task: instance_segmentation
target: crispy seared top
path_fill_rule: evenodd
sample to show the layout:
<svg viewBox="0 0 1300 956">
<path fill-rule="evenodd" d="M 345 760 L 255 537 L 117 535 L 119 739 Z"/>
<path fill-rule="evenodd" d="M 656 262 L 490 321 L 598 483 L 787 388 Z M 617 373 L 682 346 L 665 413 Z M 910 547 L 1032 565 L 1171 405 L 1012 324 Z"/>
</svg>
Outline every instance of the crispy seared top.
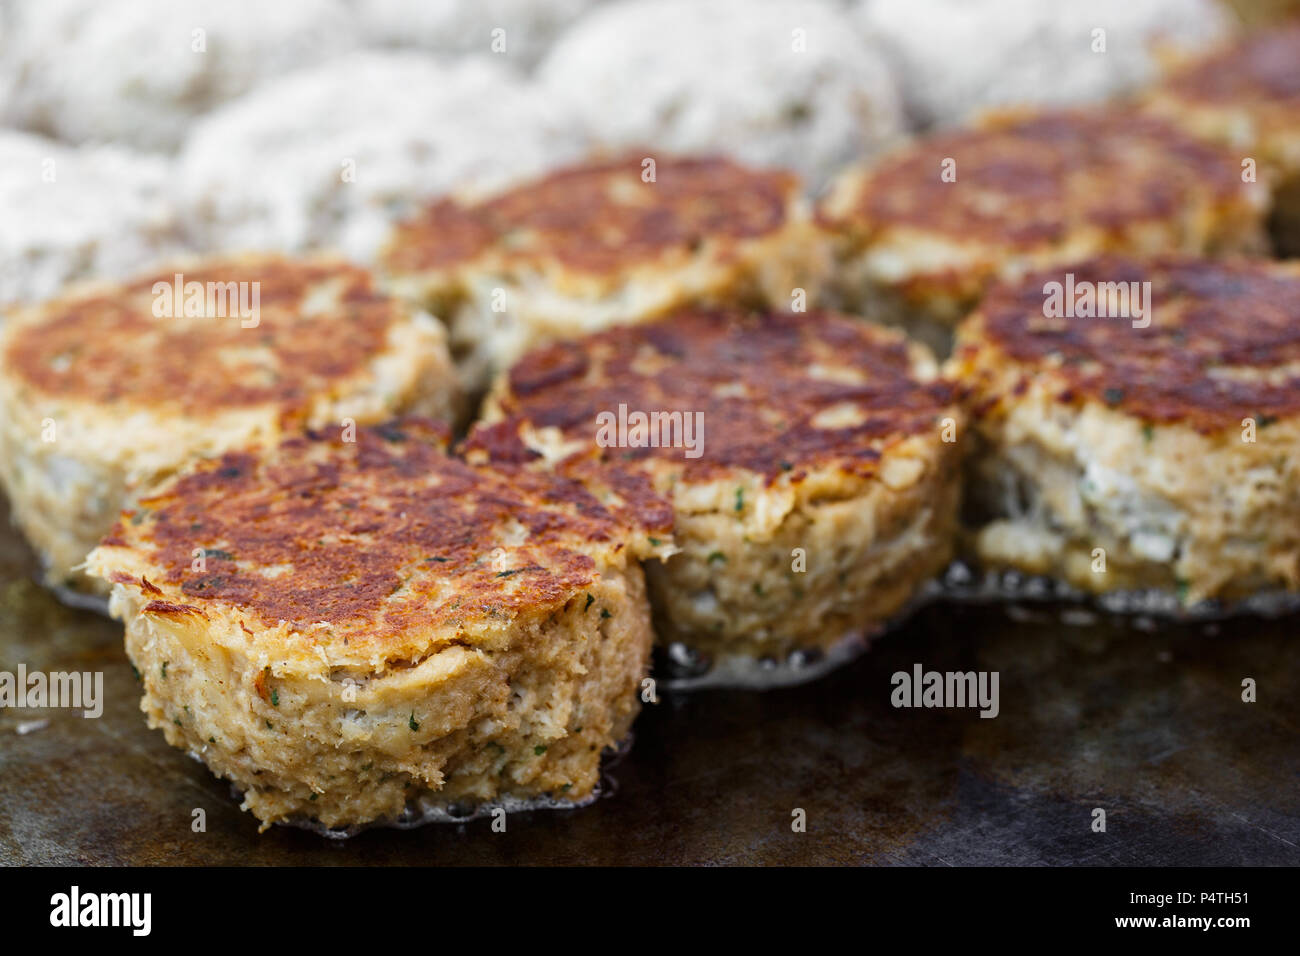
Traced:
<svg viewBox="0 0 1300 956">
<path fill-rule="evenodd" d="M 1238 426 L 1246 416 L 1262 420 L 1300 412 L 1300 266 L 1262 261 L 1225 262 L 1171 257 L 1146 265 L 1121 258 L 1103 258 L 1072 267 L 1076 303 L 1084 302 L 1084 284 L 1150 282 L 1149 327 L 1135 327 L 1133 318 L 1046 318 L 1044 284 L 1065 281 L 1065 270 L 1044 271 L 1017 283 L 994 287 L 959 338 L 958 363 L 967 361 L 976 347 L 994 347 L 985 362 L 1003 370 L 1007 359 L 1027 367 L 1032 376 L 1051 371 L 1052 383 L 1061 383 L 1059 401 L 1073 403 L 1088 397 L 1157 424 L 1185 422 L 1204 431 Z"/>
<path fill-rule="evenodd" d="M 1177 70 L 1167 83 L 1166 87 L 1185 99 L 1207 104 L 1247 107 L 1256 103 L 1300 108 L 1300 23 L 1291 23 L 1251 34 L 1235 44 Z"/>
<path fill-rule="evenodd" d="M 358 430 L 352 443 L 337 430 L 294 437 L 268 453 L 234 452 L 203 462 L 126 513 L 102 544 L 115 581 L 135 586 L 156 600 L 146 612 L 206 614 L 216 607 L 237 607 L 271 628 L 282 620 L 319 640 L 383 646 L 438 632 L 469 641 L 474 632 L 528 613 L 545 613 L 563 605 L 594 579 L 630 536 L 665 532 L 672 515 L 643 481 L 620 475 L 590 486 L 542 473 L 471 467 L 443 453 L 446 431 L 426 420 L 410 419 Z M 193 570 L 195 548 L 204 549 L 202 570 Z"/>
<path fill-rule="evenodd" d="M 683 478 L 707 480 L 738 468 L 761 474 L 770 482 L 783 475 L 795 477 L 817 466 L 870 474 L 887 446 L 905 437 L 933 429 L 953 398 L 949 385 L 919 382 L 913 366 L 921 356 L 899 333 L 853 318 L 827 313 L 748 314 L 736 311 L 687 311 L 658 322 L 614 329 L 577 342 L 543 347 L 528 354 L 508 373 L 506 393 L 496 395 L 506 421 L 474 429 L 466 446 L 505 461 L 528 457 L 518 438 L 522 423 L 533 429 L 557 428 L 585 454 L 613 462 L 656 462 L 670 464 Z M 646 447 L 610 445 L 600 437 L 600 414 L 618 416 L 620 404 L 633 413 L 675 412 L 686 418 L 702 412 L 703 440 L 699 457 L 687 457 L 684 443 Z"/>
<path fill-rule="evenodd" d="M 384 267 L 395 275 L 446 268 L 488 253 L 500 267 L 551 260 L 578 272 L 602 274 L 653 259 L 671 251 L 691 253 L 705 240 L 722 238 L 741 239 L 765 235 L 781 227 L 798 184 L 791 173 L 750 169 L 728 159 L 710 157 L 656 160 L 655 182 L 642 181 L 642 155 L 631 156 L 564 169 L 480 203 L 466 204 L 444 198 L 397 228 L 383 258 Z"/>
<path fill-rule="evenodd" d="M 1146 220 L 1178 218 L 1191 195 L 1228 197 L 1242 188 L 1236 159 L 1177 130 L 1166 122 L 1123 109 L 1051 111 L 991 121 L 987 126 L 925 138 L 883 160 L 850 196 L 835 195 L 819 214 L 828 225 L 867 231 L 902 226 L 943 234 L 964 242 L 983 240 L 1020 247 L 1060 243 L 1081 227 L 1117 230 Z M 955 181 L 940 180 L 946 159 L 955 160 Z"/>
<path fill-rule="evenodd" d="M 99 288 L 42 305 L 15 317 L 11 333 L 4 339 L 2 357 L 4 372 L 51 396 L 95 403 L 107 407 L 171 407 L 189 416 L 271 403 L 290 412 L 358 372 L 384 347 L 389 327 L 408 316 L 402 305 L 377 291 L 368 273 L 339 261 L 299 261 L 269 256 L 209 261 L 144 277 L 120 286 Z M 181 295 L 176 296 L 176 272 L 182 274 Z"/>
</svg>

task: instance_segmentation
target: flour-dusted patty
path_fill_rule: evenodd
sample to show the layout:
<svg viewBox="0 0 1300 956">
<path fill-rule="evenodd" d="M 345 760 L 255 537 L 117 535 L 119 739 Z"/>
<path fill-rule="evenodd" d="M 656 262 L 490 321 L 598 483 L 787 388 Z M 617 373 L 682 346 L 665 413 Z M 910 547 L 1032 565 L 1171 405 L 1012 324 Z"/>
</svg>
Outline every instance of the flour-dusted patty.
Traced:
<svg viewBox="0 0 1300 956">
<path fill-rule="evenodd" d="M 9 49 L 0 88 L 10 87 L 0 99 L 0 119 L 77 143 L 112 141 L 148 150 L 175 150 L 193 118 L 255 87 L 266 78 L 346 51 L 359 43 L 354 21 L 342 0 L 69 0 L 41 0 L 13 5 Z"/>
<path fill-rule="evenodd" d="M 353 441 L 336 428 L 288 439 L 276 448 L 232 451 L 192 466 L 133 506 L 89 559 L 91 573 L 114 585 L 110 608 L 126 625 L 126 649 L 141 677 L 149 723 L 243 791 L 244 805 L 264 824 L 295 822 L 345 829 L 373 823 L 404 823 L 491 806 L 582 803 L 596 794 L 601 753 L 622 742 L 636 713 L 652 640 L 643 577 L 635 558 L 668 548 L 671 514 L 644 484 L 618 477 L 583 485 L 543 473 L 470 467 L 442 452 L 446 432 L 410 418 L 356 431 Z"/>
<path fill-rule="evenodd" d="M 862 0 L 855 5 L 862 23 L 873 34 L 896 66 L 899 83 L 911 120 L 921 128 L 954 126 L 972 120 L 983 110 L 1009 106 L 1082 104 L 1133 91 L 1156 78 L 1162 57 L 1203 50 L 1232 34 L 1230 14 L 1215 0 L 997 0 Z"/>
<path fill-rule="evenodd" d="M 703 300 L 790 305 L 797 289 L 807 293 L 825 271 L 825 248 L 812 227 L 796 176 L 782 171 L 753 169 L 720 157 L 673 158 L 649 153 L 588 162 L 479 200 L 442 199 L 397 228 L 380 261 L 393 286 L 450 322 L 454 353 L 464 362 L 468 379 L 482 384 L 533 346 L 652 318 L 680 305 Z"/>
<path fill-rule="evenodd" d="M 976 553 L 986 564 L 1061 578 L 1088 592 L 1162 589 L 1190 606 L 1206 599 L 1237 599 L 1262 591 L 1300 589 L 1300 265 L 1176 258 L 1148 262 L 1105 258 L 1039 273 L 993 290 L 962 328 L 948 371 L 965 392 L 972 418 L 971 470 L 968 492 Z M 1079 317 L 1098 313 L 1089 296 L 1115 318 Z M 1074 317 L 1059 307 L 1069 296 L 1074 289 Z M 1132 307 L 1135 293 L 1145 299 L 1141 318 Z"/>
<path fill-rule="evenodd" d="M 958 496 L 960 416 L 950 387 L 936 379 L 936 365 L 924 348 L 887 329 L 853 318 L 818 312 L 806 314 L 687 310 L 650 324 L 615 329 L 576 342 L 533 350 L 499 380 L 465 446 L 468 454 L 561 469 L 594 460 L 611 470 L 646 474 L 675 508 L 677 555 L 646 565 L 658 635 L 665 643 L 681 645 L 718 667 L 720 679 L 764 677 L 759 664 L 805 663 L 861 643 L 899 612 L 949 557 Z M 674 428 L 638 421 L 636 415 L 676 415 Z M 768 674 L 768 680 L 799 677 L 798 669 Z"/>
<path fill-rule="evenodd" d="M 1260 251 L 1268 247 L 1262 225 L 1269 198 L 1265 184 L 1243 182 L 1238 158 L 1181 132 L 1170 124 L 1122 107 L 1003 115 L 980 126 L 921 139 L 874 165 L 847 171 L 821 206 L 820 215 L 840 239 L 840 292 L 870 316 L 892 318 L 930 337 L 961 319 L 991 280 L 1096 254 L 1181 252 L 1207 254 Z"/>
<path fill-rule="evenodd" d="M 905 131 L 895 82 L 878 46 L 859 31 L 851 16 L 833 4 L 816 0 L 627 0 L 601 5 L 562 34 L 538 69 L 539 80 L 551 94 L 576 109 L 599 142 L 611 149 L 647 146 L 680 153 L 724 150 L 750 163 L 796 169 L 816 189 L 845 161 L 875 152 Z"/>
<path fill-rule="evenodd" d="M 417 47 L 438 54 L 494 53 L 524 71 L 533 67 L 563 29 L 596 4 L 596 0 L 442 0 L 432 3 L 427 0 L 351 0 L 364 36 L 371 42 L 398 47 Z"/>
<path fill-rule="evenodd" d="M 210 455 L 254 441 L 275 440 L 287 429 L 380 421 L 404 411 L 448 418 L 457 386 L 442 328 L 434 319 L 377 290 L 367 271 L 329 259 L 294 261 L 269 255 L 186 262 L 124 283 L 85 286 L 61 298 L 11 314 L 0 336 L 0 476 L 15 518 L 45 564 L 47 584 L 81 588 L 93 583 L 75 570 L 136 492 L 197 455 Z"/>
<path fill-rule="evenodd" d="M 1173 120 L 1194 133 L 1224 143 L 1242 161 L 1247 158 L 1255 162 L 1258 176 L 1275 181 L 1275 234 L 1286 254 L 1300 253 L 1300 21 L 1267 27 L 1204 57 L 1184 63 L 1164 83 L 1152 89 L 1147 102 L 1153 112 Z"/>
<path fill-rule="evenodd" d="M 75 149 L 40 136 L 0 129 L 0 263 L 0 307 L 47 298 L 71 281 L 92 278 L 123 277 L 184 249 L 180 226 L 170 191 L 174 165 L 166 158 L 111 146 Z"/>
<path fill-rule="evenodd" d="M 580 156 L 586 149 L 579 129 L 554 103 L 488 54 L 445 61 L 412 51 L 353 53 L 279 77 L 203 118 L 190 132 L 180 156 L 179 194 L 195 244 L 210 252 L 227 248 L 338 249 L 361 261 L 371 259 L 394 221 L 432 197 L 460 187 L 498 188 Z"/>
</svg>

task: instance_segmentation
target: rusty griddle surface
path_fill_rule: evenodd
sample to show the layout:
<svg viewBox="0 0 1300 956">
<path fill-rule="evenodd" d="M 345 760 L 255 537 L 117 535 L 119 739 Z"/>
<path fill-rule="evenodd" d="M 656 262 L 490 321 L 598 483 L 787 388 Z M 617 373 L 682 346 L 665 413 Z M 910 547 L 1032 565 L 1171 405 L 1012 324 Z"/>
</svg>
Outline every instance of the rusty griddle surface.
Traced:
<svg viewBox="0 0 1300 956">
<path fill-rule="evenodd" d="M 375 830 L 343 843 L 280 827 L 259 837 L 253 817 L 238 810 L 225 785 L 146 728 L 117 623 L 62 606 L 31 580 L 32 559 L 0 509 L 0 669 L 103 670 L 106 704 L 97 721 L 69 711 L 0 711 L 0 863 L 171 864 L 1035 864 L 1300 864 L 1300 662 L 1294 650 L 1295 618 L 1141 629 L 1116 618 L 1067 627 L 1056 609 L 932 605 L 854 664 L 811 686 L 759 694 L 732 691 L 666 696 L 639 718 L 633 751 L 612 771 L 619 792 L 583 810 L 512 815 L 505 834 L 492 833 L 489 820 L 409 831 Z M 936 670 L 1000 671 L 1001 716 L 982 720 L 972 711 L 906 710 L 890 706 L 890 675 L 917 662 Z M 1240 702 L 1240 681 L 1249 676 L 1259 681 L 1259 703 Z M 1090 832 L 1093 807 L 1107 809 L 1107 833 Z M 791 832 L 792 809 L 807 811 L 807 833 Z M 190 829 L 196 807 L 206 811 L 207 833 Z M 17 725 L 48 718 L 48 726 L 19 735 Z"/>
</svg>

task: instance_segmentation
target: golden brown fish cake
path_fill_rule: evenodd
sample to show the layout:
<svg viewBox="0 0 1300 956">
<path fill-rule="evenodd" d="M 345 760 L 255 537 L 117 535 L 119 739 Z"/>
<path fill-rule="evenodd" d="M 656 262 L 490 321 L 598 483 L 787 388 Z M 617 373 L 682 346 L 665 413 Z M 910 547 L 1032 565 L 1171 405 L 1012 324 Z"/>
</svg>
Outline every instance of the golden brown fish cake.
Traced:
<svg viewBox="0 0 1300 956">
<path fill-rule="evenodd" d="M 90 573 L 113 585 L 111 612 L 125 621 L 127 650 L 143 681 L 149 723 L 244 791 L 244 805 L 263 822 L 311 822 L 334 828 L 425 817 L 457 807 L 505 806 L 548 800 L 581 802 L 594 794 L 602 750 L 622 741 L 635 714 L 652 638 L 639 557 L 670 550 L 671 514 L 643 481 L 624 475 L 579 482 L 532 470 L 472 467 L 445 454 L 446 430 L 421 419 L 406 419 L 355 431 L 310 432 L 269 448 L 239 449 L 191 465 L 128 510 L 88 560 Z"/>
<path fill-rule="evenodd" d="M 436 320 L 379 291 L 367 272 L 339 261 L 245 256 L 184 263 L 125 283 L 84 286 L 60 298 L 10 315 L 0 338 L 0 476 L 17 521 L 47 567 L 46 583 L 80 589 L 91 583 L 74 570 L 133 494 L 190 458 L 277 436 L 300 427 L 383 420 L 400 411 L 450 417 L 457 387 L 444 332 Z"/>
<path fill-rule="evenodd" d="M 1280 251 L 1288 255 L 1300 254 L 1300 20 L 1263 28 L 1211 54 L 1178 65 L 1164 83 L 1157 85 L 1147 97 L 1148 109 L 1195 134 L 1220 143 L 1235 152 L 1239 163 L 1249 158 L 1256 164 L 1256 175 L 1269 179 L 1274 185 L 1273 235 Z"/>
<path fill-rule="evenodd" d="M 532 346 L 648 319 L 689 302 L 712 301 L 790 305 L 797 289 L 814 292 L 826 268 L 826 250 L 812 224 L 795 175 L 784 171 L 753 169 L 720 157 L 656 158 L 651 182 L 643 153 L 567 168 L 493 197 L 474 200 L 442 199 L 396 229 L 380 260 L 393 286 L 449 321 L 456 355 L 466 363 L 469 378 L 481 384 Z"/>
<path fill-rule="evenodd" d="M 870 636 L 896 614 L 948 559 L 956 514 L 960 412 L 927 351 L 898 333 L 857 319 L 821 312 L 804 314 L 697 310 L 532 351 L 499 379 L 464 447 L 469 456 L 565 469 L 595 460 L 609 470 L 646 474 L 675 509 L 677 555 L 646 567 L 659 638 L 710 659 L 718 680 L 792 680 L 799 672 L 756 671 L 755 660 L 809 662 Z"/>
<path fill-rule="evenodd" d="M 947 370 L 962 388 L 973 428 L 968 485 L 974 549 L 987 565 L 1058 577 L 1094 594 L 1153 589 L 1177 596 L 1183 604 L 1300 588 L 1300 292 L 1300 265 L 1175 257 L 1145 261 L 1109 257 L 1067 267 L 1078 307 L 1068 319 L 1048 298 L 1066 286 L 1067 269 L 1048 270 L 994 288 L 958 332 L 957 348 Z M 1118 307 L 1136 293 L 1145 300 L 1145 315 Z M 1089 290 L 1112 317 L 1095 317 L 1099 309 L 1084 305 Z"/>
<path fill-rule="evenodd" d="M 1032 269 L 1107 253 L 1150 254 L 1176 252 L 1214 255 L 1265 250 L 1263 224 L 1268 198 L 1264 183 L 1243 183 L 1238 159 L 1160 120 L 1123 107 L 1005 114 L 989 117 L 983 126 L 922 138 L 872 166 L 847 171 L 818 208 L 822 224 L 838 236 L 839 294 L 868 315 L 901 323 L 936 344 L 945 344 L 943 330 L 959 321 L 993 279 L 1014 277 Z"/>
</svg>

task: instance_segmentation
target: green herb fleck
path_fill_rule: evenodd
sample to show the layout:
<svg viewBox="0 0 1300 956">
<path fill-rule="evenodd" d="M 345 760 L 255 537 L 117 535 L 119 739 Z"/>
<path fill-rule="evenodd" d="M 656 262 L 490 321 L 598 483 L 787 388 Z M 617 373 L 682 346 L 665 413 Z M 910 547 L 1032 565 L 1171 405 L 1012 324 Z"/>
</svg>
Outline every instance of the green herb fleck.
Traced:
<svg viewBox="0 0 1300 956">
<path fill-rule="evenodd" d="M 734 509 L 737 514 L 744 510 L 744 488 L 737 488 L 735 495 L 735 504 Z"/>
<path fill-rule="evenodd" d="M 589 609 L 594 601 L 594 597 L 588 592 L 586 595 L 587 600 L 584 606 L 584 612 Z"/>
<path fill-rule="evenodd" d="M 540 756 L 545 753 L 548 749 L 546 745 L 536 745 L 534 748 L 535 755 Z"/>
<path fill-rule="evenodd" d="M 410 716 L 408 721 L 408 725 L 411 731 L 418 731 L 420 727 L 419 722 L 415 721 L 414 718 L 413 711 Z"/>
<path fill-rule="evenodd" d="M 1153 440 L 1154 434 L 1154 429 L 1152 425 L 1148 424 L 1143 426 L 1143 435 L 1146 442 L 1149 443 Z"/>
<path fill-rule="evenodd" d="M 1111 387 L 1104 390 L 1103 395 L 1104 399 L 1109 405 L 1114 406 L 1123 402 L 1125 397 L 1125 391 L 1121 388 Z"/>
<path fill-rule="evenodd" d="M 270 697 L 270 701 L 274 707 L 278 707 L 278 689 L 272 689 Z"/>
<path fill-rule="evenodd" d="M 708 556 L 707 563 L 716 563 L 714 562 L 726 563 L 726 557 L 721 551 L 714 551 Z"/>
<path fill-rule="evenodd" d="M 601 608 L 601 619 L 608 619 L 612 617 L 612 613 L 607 610 L 609 609 Z"/>
<path fill-rule="evenodd" d="M 166 673 L 169 662 L 168 661 L 164 661 L 161 666 L 161 678 L 165 680 L 167 675 Z"/>
</svg>

